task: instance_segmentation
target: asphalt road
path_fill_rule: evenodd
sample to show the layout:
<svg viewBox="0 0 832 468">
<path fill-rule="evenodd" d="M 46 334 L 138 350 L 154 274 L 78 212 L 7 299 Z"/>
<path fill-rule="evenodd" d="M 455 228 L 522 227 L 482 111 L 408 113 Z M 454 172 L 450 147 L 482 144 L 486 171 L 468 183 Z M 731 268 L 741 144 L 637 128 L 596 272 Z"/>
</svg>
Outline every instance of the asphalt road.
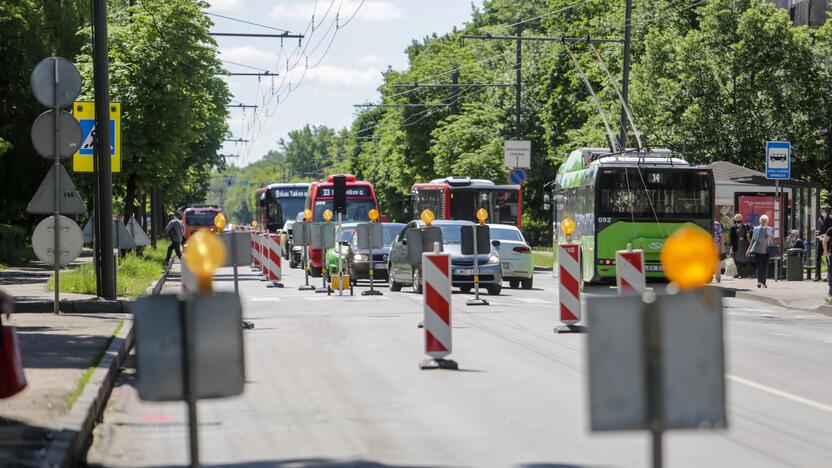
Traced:
<svg viewBox="0 0 832 468">
<path fill-rule="evenodd" d="M 268 289 L 245 268 L 241 284 L 245 316 L 257 327 L 246 332 L 247 386 L 241 397 L 200 402 L 202 462 L 207 466 L 413 466 L 649 467 L 649 436 L 641 432 L 592 434 L 588 428 L 585 334 L 553 335 L 556 287 L 549 273 L 537 274 L 535 291 L 506 290 L 487 307 L 465 307 L 465 295 L 454 294 L 453 358 L 460 364 L 461 371 L 423 371 L 416 365 L 423 358 L 420 295 L 390 292 L 384 287 L 382 297 L 334 297 L 296 290 L 302 278 L 297 269 L 288 273 L 285 289 Z M 728 298 L 725 302 L 729 429 L 720 431 L 678 431 L 665 434 L 666 467 L 829 467 L 832 455 L 832 318 Z M 177 403 L 146 403 L 139 400 L 132 386 L 134 370 L 124 371 L 89 454 L 89 463 L 110 466 L 185 465 L 188 452 L 184 405 Z M 231 289 L 230 280 L 219 282 L 218 289 Z"/>
</svg>

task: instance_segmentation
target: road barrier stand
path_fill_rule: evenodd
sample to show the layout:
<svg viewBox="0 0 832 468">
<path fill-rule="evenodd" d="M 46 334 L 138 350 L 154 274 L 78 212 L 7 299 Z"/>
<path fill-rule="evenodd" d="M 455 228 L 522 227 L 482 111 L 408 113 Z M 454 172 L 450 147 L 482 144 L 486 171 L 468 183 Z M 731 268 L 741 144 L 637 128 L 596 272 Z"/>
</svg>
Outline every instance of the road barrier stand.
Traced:
<svg viewBox="0 0 832 468">
<path fill-rule="evenodd" d="M 581 320 L 581 301 L 580 244 L 558 244 L 558 259 L 559 267 L 558 271 L 559 295 L 559 320 L 563 325 L 555 328 L 556 333 L 584 332 L 584 327 L 577 325 Z"/>
<path fill-rule="evenodd" d="M 253 230 L 250 231 L 251 241 L 252 259 L 251 270 L 254 271 L 259 271 L 260 266 L 260 262 L 258 245 L 257 232 Z"/>
<path fill-rule="evenodd" d="M 268 281 L 268 277 L 267 268 L 268 264 L 267 247 L 267 236 L 266 232 L 258 232 L 258 248 L 260 259 L 260 270 L 259 270 L 261 274 L 259 280 L 262 281 Z"/>
<path fill-rule="evenodd" d="M 279 234 L 272 234 L 267 234 L 266 240 L 267 242 L 267 276 L 270 283 L 267 287 L 273 287 L 281 288 L 285 287 L 282 283 L 281 252 L 279 241 Z"/>
<path fill-rule="evenodd" d="M 422 254 L 422 275 L 424 284 L 423 305 L 425 341 L 425 353 L 431 357 L 420 362 L 420 369 L 458 369 L 457 362 L 444 358 L 452 352 L 451 310 L 452 304 L 450 269 L 451 257 L 449 253 L 426 253 Z"/>
<path fill-rule="evenodd" d="M 640 295 L 644 293 L 646 289 L 646 285 L 644 261 L 644 255 L 643 250 L 628 250 L 616 251 L 616 279 L 618 294 L 623 295 L 635 294 Z"/>
</svg>

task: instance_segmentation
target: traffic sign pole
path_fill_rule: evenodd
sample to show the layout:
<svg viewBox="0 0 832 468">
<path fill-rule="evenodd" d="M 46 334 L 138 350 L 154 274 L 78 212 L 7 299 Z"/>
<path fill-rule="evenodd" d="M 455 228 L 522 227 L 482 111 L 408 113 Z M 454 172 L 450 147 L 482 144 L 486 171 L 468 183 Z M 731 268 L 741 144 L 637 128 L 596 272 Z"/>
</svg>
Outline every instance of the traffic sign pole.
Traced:
<svg viewBox="0 0 832 468">
<path fill-rule="evenodd" d="M 60 151 L 58 145 L 60 140 L 58 91 L 59 87 L 59 81 L 58 60 L 54 60 L 53 100 L 54 120 L 53 136 L 54 160 L 55 171 L 54 178 L 55 189 L 54 194 L 54 267 L 54 295 L 53 314 L 60 314 L 60 280 L 59 276 L 60 270 L 59 254 L 60 246 L 60 213 L 59 209 L 60 195 L 60 176 L 59 172 L 60 158 Z"/>
</svg>

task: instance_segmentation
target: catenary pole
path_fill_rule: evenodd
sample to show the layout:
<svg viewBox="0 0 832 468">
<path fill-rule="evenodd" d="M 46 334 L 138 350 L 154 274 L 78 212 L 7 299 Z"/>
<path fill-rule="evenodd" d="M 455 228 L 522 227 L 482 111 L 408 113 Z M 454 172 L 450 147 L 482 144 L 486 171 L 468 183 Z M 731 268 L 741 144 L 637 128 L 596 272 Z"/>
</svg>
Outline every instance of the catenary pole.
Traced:
<svg viewBox="0 0 832 468">
<path fill-rule="evenodd" d="M 631 51 L 631 38 L 632 0 L 626 0 L 625 9 L 625 18 L 623 70 L 622 89 L 622 98 L 625 104 L 629 104 L 628 97 Z M 620 143 L 625 149 L 627 146 L 627 120 L 626 109 L 622 106 L 620 122 Z"/>
</svg>

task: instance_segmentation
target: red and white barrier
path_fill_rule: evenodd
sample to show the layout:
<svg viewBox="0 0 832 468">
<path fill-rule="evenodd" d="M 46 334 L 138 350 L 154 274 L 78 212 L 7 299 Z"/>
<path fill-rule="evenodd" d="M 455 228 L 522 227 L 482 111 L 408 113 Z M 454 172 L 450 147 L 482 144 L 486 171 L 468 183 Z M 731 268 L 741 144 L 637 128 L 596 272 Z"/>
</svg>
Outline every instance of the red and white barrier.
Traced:
<svg viewBox="0 0 832 468">
<path fill-rule="evenodd" d="M 433 358 L 422 362 L 419 366 L 424 369 L 431 368 L 447 368 L 456 369 L 457 365 L 454 361 L 443 359 L 452 352 L 451 307 L 452 303 L 451 286 L 451 256 L 447 253 L 423 253 L 422 260 L 422 276 L 424 284 L 423 305 L 425 340 L 425 353 Z"/>
<path fill-rule="evenodd" d="M 581 298 L 580 283 L 581 279 L 580 260 L 580 244 L 558 244 L 559 280 L 559 320 L 566 326 L 557 328 L 556 331 L 561 332 L 577 331 L 581 328 L 576 325 L 581 319 Z"/>
<path fill-rule="evenodd" d="M 260 266 L 259 270 L 262 276 L 260 279 L 262 281 L 267 281 L 267 264 L 268 260 L 267 251 L 267 233 L 263 232 L 259 232 L 257 238 L 259 255 L 260 257 Z"/>
<path fill-rule="evenodd" d="M 250 231 L 251 240 L 252 258 L 252 263 L 251 268 L 255 271 L 259 270 L 260 266 L 260 260 L 258 242 L 258 234 L 254 231 Z"/>
<path fill-rule="evenodd" d="M 616 252 L 616 278 L 618 293 L 620 295 L 629 295 L 636 294 L 640 295 L 644 293 L 646 289 L 644 258 L 643 250 L 624 250 Z"/>
<path fill-rule="evenodd" d="M 265 260 L 267 280 L 275 287 L 282 287 L 281 280 L 282 276 L 281 259 L 281 249 L 279 243 L 279 234 L 268 234 L 265 236 L 266 246 L 266 251 Z"/>
</svg>

